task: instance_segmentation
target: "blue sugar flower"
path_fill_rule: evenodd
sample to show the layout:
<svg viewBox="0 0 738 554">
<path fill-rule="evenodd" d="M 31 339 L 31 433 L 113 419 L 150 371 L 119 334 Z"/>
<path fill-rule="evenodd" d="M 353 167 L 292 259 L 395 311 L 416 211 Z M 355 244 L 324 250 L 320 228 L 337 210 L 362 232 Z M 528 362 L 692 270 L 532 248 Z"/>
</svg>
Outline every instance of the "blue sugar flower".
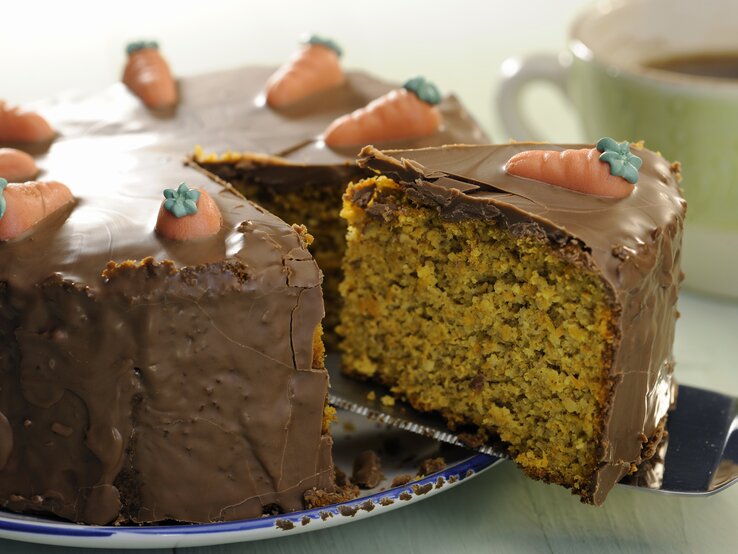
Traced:
<svg viewBox="0 0 738 554">
<path fill-rule="evenodd" d="M 6 209 L 6 202 L 4 198 L 3 192 L 9 182 L 5 178 L 0 178 L 0 220 L 3 217 Z"/>
<path fill-rule="evenodd" d="M 413 93 L 421 100 L 431 105 L 436 105 L 440 103 L 442 98 L 439 89 L 431 82 L 420 76 L 410 78 L 402 87 Z"/>
<path fill-rule="evenodd" d="M 175 217 L 180 218 L 197 213 L 197 202 L 200 196 L 199 190 L 190 189 L 183 181 L 176 191 L 173 189 L 165 189 L 163 194 L 166 199 L 164 202 L 164 208 L 174 215 Z"/>
<path fill-rule="evenodd" d="M 338 57 L 342 57 L 342 50 L 336 42 L 332 40 L 318 35 L 313 34 L 304 39 L 304 44 L 317 45 L 325 47 L 333 50 Z"/>
<path fill-rule="evenodd" d="M 138 40 L 140 41 L 136 41 L 128 43 L 126 47 L 126 54 L 130 55 L 135 52 L 140 50 L 149 48 L 154 49 L 159 49 L 158 42 L 154 41 Z"/>
<path fill-rule="evenodd" d="M 606 137 L 599 140 L 596 145 L 597 150 L 602 153 L 599 158 L 600 161 L 607 162 L 610 167 L 610 175 L 621 177 L 633 184 L 637 183 L 639 175 L 639 169 L 642 164 L 642 159 L 630 152 L 630 144 L 628 141 L 618 142 L 611 138 Z"/>
</svg>

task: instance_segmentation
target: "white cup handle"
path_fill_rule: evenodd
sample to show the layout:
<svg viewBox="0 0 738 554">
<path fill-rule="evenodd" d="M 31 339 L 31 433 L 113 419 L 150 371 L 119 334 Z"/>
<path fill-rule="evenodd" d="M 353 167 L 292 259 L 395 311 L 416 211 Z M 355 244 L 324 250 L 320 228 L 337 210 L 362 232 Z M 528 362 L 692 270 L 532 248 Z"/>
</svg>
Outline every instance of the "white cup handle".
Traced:
<svg viewBox="0 0 738 554">
<path fill-rule="evenodd" d="M 501 83 L 496 100 L 498 114 L 508 138 L 515 140 L 544 140 L 542 135 L 535 127 L 530 125 L 522 110 L 521 93 L 530 83 L 538 81 L 548 82 L 558 88 L 566 98 L 569 98 L 567 87 L 568 74 L 571 63 L 571 56 L 566 51 L 558 55 L 534 55 L 523 58 L 509 58 L 504 61 L 501 67 Z"/>
</svg>

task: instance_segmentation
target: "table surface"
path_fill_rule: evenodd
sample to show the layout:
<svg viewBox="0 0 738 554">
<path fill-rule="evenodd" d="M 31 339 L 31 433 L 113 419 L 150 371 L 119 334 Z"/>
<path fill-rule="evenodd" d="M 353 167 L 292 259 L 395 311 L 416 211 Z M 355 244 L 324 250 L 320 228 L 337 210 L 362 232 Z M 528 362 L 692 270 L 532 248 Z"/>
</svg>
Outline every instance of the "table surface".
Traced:
<svg viewBox="0 0 738 554">
<path fill-rule="evenodd" d="M 582 504 L 565 489 L 527 479 L 511 462 L 505 462 L 469 482 L 423 501 L 386 514 L 329 529 L 259 542 L 187 549 L 187 554 L 287 553 L 362 552 L 412 553 L 441 552 L 475 553 L 480 552 L 670 552 L 735 553 L 738 539 L 738 485 L 712 496 L 691 498 L 665 495 L 623 487 L 614 489 L 603 506 L 596 508 Z M 678 379 L 682 383 L 699 386 L 738 396 L 738 336 L 738 304 L 687 293 L 682 294 L 679 305 L 682 316 L 678 322 L 675 349 Z M 4 554 L 61 554 L 71 551 L 66 548 L 26 544 L 0 539 L 0 552 Z M 88 552 L 104 552 L 100 548 Z M 168 550 L 148 550 L 162 553 Z"/>
<path fill-rule="evenodd" d="M 429 5 L 425 2 L 398 3 L 391 0 L 377 0 L 358 17 L 342 0 L 323 0 L 318 11 L 312 3 L 275 0 L 259 4 L 211 0 L 206 11 L 194 0 L 180 0 L 174 13 L 169 4 L 134 0 L 118 5 L 66 0 L 62 4 L 29 0 L 3 7 L 4 18 L 9 21 L 37 21 L 32 48 L 23 48 L 23 55 L 0 56 L 0 74 L 17 75 L 39 67 L 32 79 L 4 79 L 2 95 L 13 103 L 33 100 L 71 87 L 97 89 L 116 79 L 123 63 L 122 44 L 134 37 L 158 38 L 176 69 L 186 74 L 250 63 L 276 63 L 286 57 L 300 32 L 311 29 L 339 39 L 347 53 L 346 63 L 399 81 L 418 71 L 434 78 L 443 89 L 456 91 L 495 139 L 506 137 L 493 116 L 490 100 L 497 84 L 500 63 L 505 57 L 537 51 L 555 51 L 564 48 L 567 24 L 588 0 L 532 0 L 507 4 L 503 18 L 494 3 L 476 3 L 460 0 Z M 738 539 L 738 486 L 707 498 L 677 497 L 615 487 L 602 508 L 585 507 L 565 490 L 528 479 L 508 461 L 473 480 L 428 499 L 384 515 L 329 529 L 260 542 L 188 549 L 191 554 L 367 552 L 651 552 L 735 552 Z M 675 350 L 678 381 L 738 396 L 738 303 L 684 293 L 681 298 Z M 556 129 L 556 141 L 577 140 L 571 112 L 553 93 L 535 92 L 528 99 L 533 117 L 546 129 Z M 7 25 L 0 37 L 0 51 L 14 53 L 27 42 L 26 25 Z M 70 549 L 34 545 L 0 539 L 0 554 L 61 553 Z M 97 18 L 95 25 L 69 15 L 81 13 Z M 400 36 L 404 55 L 397 55 L 394 37 Z M 291 16 L 278 21 L 273 16 L 288 10 Z M 63 63 L 58 60 L 82 59 L 84 63 Z M 458 17 L 471 11 L 478 17 Z"/>
</svg>

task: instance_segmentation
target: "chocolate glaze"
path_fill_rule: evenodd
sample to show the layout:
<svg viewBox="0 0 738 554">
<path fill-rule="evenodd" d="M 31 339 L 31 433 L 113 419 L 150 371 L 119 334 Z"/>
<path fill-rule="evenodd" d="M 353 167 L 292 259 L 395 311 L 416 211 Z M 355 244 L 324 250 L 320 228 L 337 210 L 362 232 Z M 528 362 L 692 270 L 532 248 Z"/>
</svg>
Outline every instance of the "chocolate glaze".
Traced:
<svg viewBox="0 0 738 554">
<path fill-rule="evenodd" d="M 449 220 L 484 219 L 507 228 L 513 233 L 545 237 L 574 261 L 598 272 L 610 292 L 612 305 L 619 317 L 616 340 L 610 368 L 611 397 L 603 418 L 598 467 L 592 479 L 587 499 L 599 505 L 616 482 L 653 453 L 652 438 L 661 436 L 666 415 L 675 397 L 672 356 L 678 288 L 681 281 L 680 250 L 686 204 L 678 187 L 678 165 L 672 165 L 654 152 L 635 147 L 631 150 L 643 159 L 639 180 L 630 196 L 621 200 L 593 196 L 506 174 L 503 169 L 508 159 L 518 152 L 535 149 L 555 150 L 586 147 L 581 145 L 556 145 L 536 143 L 518 143 L 498 146 L 456 146 L 415 150 L 380 151 L 368 146 L 360 153 L 359 166 L 386 174 L 403 185 L 408 196 L 420 204 L 437 209 L 441 218 Z M 383 210 L 395 210 L 395 206 L 371 206 L 374 217 L 381 217 Z"/>
<path fill-rule="evenodd" d="M 334 119 L 364 106 L 374 99 L 400 86 L 379 80 L 362 72 L 348 72 L 346 84 L 299 102 L 280 111 L 264 110 L 260 90 L 247 89 L 243 94 L 253 99 L 251 110 L 246 116 L 252 123 L 250 127 L 255 133 L 234 137 L 226 133 L 204 137 L 199 143 L 204 152 L 221 154 L 210 160 L 208 156 L 193 155 L 191 161 L 212 171 L 214 167 L 203 162 L 221 159 L 219 165 L 228 165 L 229 153 L 236 149 L 239 153 L 232 156 L 231 163 L 241 171 L 248 171 L 253 182 L 282 190 L 297 189 L 313 185 L 335 184 L 342 193 L 348 180 L 369 174 L 354 163 L 360 147 L 329 148 L 321 141 L 321 134 Z M 488 142 L 488 138 L 454 95 L 447 95 L 438 106 L 442 119 L 441 128 L 433 135 L 377 144 L 383 148 L 420 148 L 450 144 L 476 144 Z M 271 136 L 261 138 L 267 131 Z M 221 99 L 228 103 L 232 99 Z"/>
<path fill-rule="evenodd" d="M 67 183 L 78 202 L 46 220 L 22 239 L 0 244 L 0 505 L 10 510 L 54 513 L 63 518 L 89 523 L 179 521 L 205 522 L 260 516 L 265 506 L 277 505 L 283 510 L 301 509 L 303 493 L 312 487 L 331 489 L 333 482 L 330 436 L 320 434 L 328 374 L 313 358 L 313 334 L 323 315 L 320 271 L 307 250 L 303 235 L 229 188 L 216 184 L 181 162 L 197 143 L 216 149 L 235 146 L 275 154 L 309 142 L 334 118 L 390 86 L 362 74 L 351 74 L 347 86 L 280 113 L 261 105 L 257 96 L 272 68 L 248 68 L 179 80 L 182 104 L 170 118 L 150 112 L 119 83 L 95 94 L 73 93 L 35 105 L 61 134 L 47 154 L 37 160 L 43 177 Z M 176 187 L 182 181 L 211 193 L 225 220 L 217 237 L 178 243 L 158 237 L 153 231 L 164 188 Z M 306 146 L 304 151 L 335 160 L 337 155 Z"/>
</svg>

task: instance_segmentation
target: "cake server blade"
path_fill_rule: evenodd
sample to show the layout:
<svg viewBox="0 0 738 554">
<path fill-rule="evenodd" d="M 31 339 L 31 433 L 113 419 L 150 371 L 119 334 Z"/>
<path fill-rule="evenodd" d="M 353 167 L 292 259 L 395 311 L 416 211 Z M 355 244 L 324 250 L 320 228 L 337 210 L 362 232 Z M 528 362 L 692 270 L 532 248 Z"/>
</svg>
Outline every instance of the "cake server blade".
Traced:
<svg viewBox="0 0 738 554">
<path fill-rule="evenodd" d="M 738 398 L 690 386 L 679 385 L 676 408 L 669 414 L 667 426 L 668 440 L 664 441 L 651 462 L 643 465 L 637 473 L 622 480 L 621 485 L 664 493 L 687 495 L 708 495 L 721 491 L 738 481 Z M 389 391 L 380 385 L 348 378 L 340 372 L 340 357 L 336 354 L 329 354 L 326 361 L 331 383 L 329 402 L 336 407 L 356 413 L 372 420 L 458 446 L 468 448 L 498 458 L 506 457 L 504 453 L 491 444 L 471 445 L 464 435 L 451 432 L 439 415 L 418 412 L 406 403 L 395 400 L 393 405 L 385 405 L 381 400 Z"/>
</svg>

